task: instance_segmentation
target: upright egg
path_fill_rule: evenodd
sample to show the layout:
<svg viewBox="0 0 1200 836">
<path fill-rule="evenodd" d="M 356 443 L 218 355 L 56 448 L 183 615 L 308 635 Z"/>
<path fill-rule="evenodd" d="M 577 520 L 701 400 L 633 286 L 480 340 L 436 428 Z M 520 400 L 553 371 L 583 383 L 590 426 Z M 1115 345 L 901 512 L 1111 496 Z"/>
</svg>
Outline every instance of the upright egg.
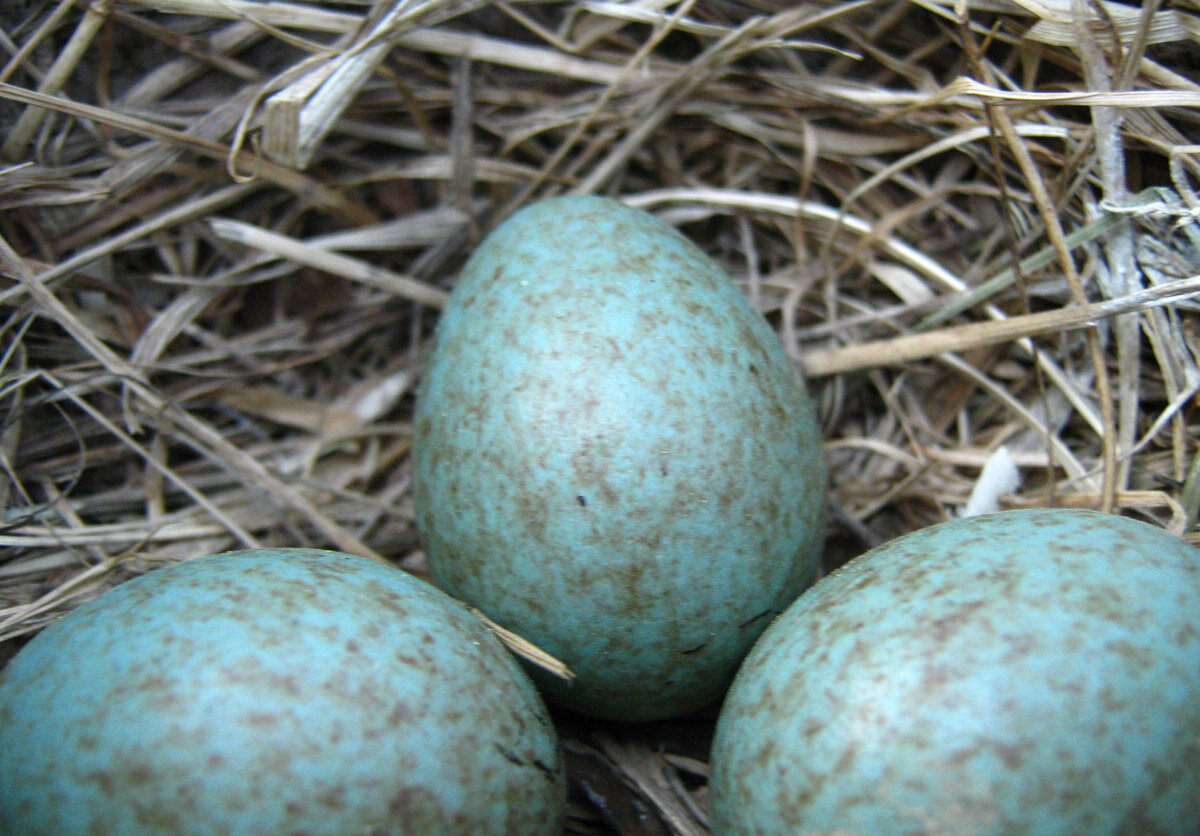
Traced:
<svg viewBox="0 0 1200 836">
<path fill-rule="evenodd" d="M 564 661 L 578 676 L 572 685 L 534 670 L 549 697 L 579 711 L 626 721 L 660 718 L 700 707 L 722 694 L 744 654 L 771 619 L 813 580 L 821 547 L 826 476 L 814 414 L 803 386 L 775 334 L 728 276 L 686 238 L 648 213 L 600 197 L 568 197 L 532 204 L 499 225 L 467 262 L 439 322 L 415 415 L 413 486 L 418 526 L 437 584 Z"/>
<path fill-rule="evenodd" d="M 565 814 L 565 790 L 554 731 L 533 684 L 491 632 L 461 606 L 425 582 L 367 559 L 313 550 L 261 550 L 199 559 L 137 577 L 79 607 L 40 633 L 0 673 L 0 833 L 16 836 L 183 836 L 383 836 L 409 834 L 516 836 L 559 836 Z"/>
<path fill-rule="evenodd" d="M 819 581 L 774 622 L 747 658 L 722 707 L 713 747 L 711 788 L 713 836 L 802 836 L 806 834 L 1005 836 L 1016 833 L 1043 836 L 1193 836 L 1200 831 L 1200 552 L 1166 531 L 1126 518 L 1073 510 L 1026 510 L 957 520 L 914 532 L 873 550 Z"/>
</svg>

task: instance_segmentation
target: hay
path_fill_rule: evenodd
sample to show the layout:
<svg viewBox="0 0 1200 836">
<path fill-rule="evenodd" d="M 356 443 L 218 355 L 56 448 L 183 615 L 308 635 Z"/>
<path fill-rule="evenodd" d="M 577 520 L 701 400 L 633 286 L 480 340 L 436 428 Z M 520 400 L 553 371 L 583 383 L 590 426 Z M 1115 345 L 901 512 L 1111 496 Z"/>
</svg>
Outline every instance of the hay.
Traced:
<svg viewBox="0 0 1200 836">
<path fill-rule="evenodd" d="M 0 276 L 0 455 L 5 526 L 0 533 L 0 660 L 49 620 L 121 580 L 160 564 L 240 546 L 309 545 L 339 548 L 425 571 L 412 523 L 407 463 L 412 395 L 432 325 L 465 255 L 496 221 L 526 201 L 558 193 L 609 193 L 656 212 L 704 246 L 744 287 L 811 380 L 833 465 L 829 567 L 899 533 L 958 514 L 1001 447 L 1018 469 L 1020 489 L 991 498 L 1004 507 L 1057 504 L 1127 512 L 1194 539 L 1200 496 L 1196 394 L 1200 386 L 1200 339 L 1196 326 L 1200 241 L 1196 105 L 1200 3 L 967 0 L 523 2 L 274 2 L 207 0 L 72 3 L 6 3 L 0 13 Z M 711 716 L 635 730 L 564 724 L 575 786 L 571 832 L 704 834 L 704 761 Z"/>
</svg>

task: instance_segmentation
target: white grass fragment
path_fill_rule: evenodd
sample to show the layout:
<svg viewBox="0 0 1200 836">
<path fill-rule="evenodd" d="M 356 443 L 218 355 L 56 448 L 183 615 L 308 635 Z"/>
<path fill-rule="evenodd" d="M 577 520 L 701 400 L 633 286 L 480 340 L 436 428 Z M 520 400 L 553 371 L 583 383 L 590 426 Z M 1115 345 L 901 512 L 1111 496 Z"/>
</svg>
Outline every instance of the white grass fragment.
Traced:
<svg viewBox="0 0 1200 836">
<path fill-rule="evenodd" d="M 999 499 L 1003 496 L 1015 492 L 1020 485 L 1020 476 L 1018 468 L 1006 446 L 1000 445 L 988 458 L 973 488 L 967 503 L 960 512 L 960 517 L 964 518 L 999 511 Z"/>
</svg>

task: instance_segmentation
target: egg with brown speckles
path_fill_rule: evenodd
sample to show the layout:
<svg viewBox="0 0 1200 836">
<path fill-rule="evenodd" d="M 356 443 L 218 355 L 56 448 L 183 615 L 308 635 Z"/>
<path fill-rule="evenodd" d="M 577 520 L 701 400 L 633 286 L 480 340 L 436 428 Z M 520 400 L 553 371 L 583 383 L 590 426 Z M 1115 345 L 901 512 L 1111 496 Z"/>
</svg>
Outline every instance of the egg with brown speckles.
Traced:
<svg viewBox="0 0 1200 836">
<path fill-rule="evenodd" d="M 1195 836 L 1200 824 L 1200 551 L 1159 528 L 1126 518 L 1076 510 L 1023 510 L 957 520 L 911 533 L 874 549 L 818 582 L 772 624 L 747 658 L 722 708 L 713 745 L 711 790 L 713 836 L 801 836 L 808 834 L 879 836 L 1006 836 L 1025 833 L 1040 836 Z"/>
<path fill-rule="evenodd" d="M 0 674 L 0 833 L 28 836 L 218 836 L 463 834 L 559 836 L 565 816 L 565 789 L 555 733 L 532 682 L 482 622 L 432 586 L 380 563 L 339 553 L 287 549 L 243 552 L 198 559 L 131 579 L 78 608 L 34 637 Z"/>
<path fill-rule="evenodd" d="M 822 543 L 826 477 L 818 428 L 802 382 L 775 334 L 737 286 L 695 244 L 648 213 L 599 196 L 548 199 L 522 209 L 491 233 L 465 266 L 441 317 L 416 408 L 413 482 L 418 528 L 438 585 L 564 661 L 578 676 L 572 685 L 532 670 L 550 698 L 584 713 L 625 720 L 645 720 L 683 713 L 719 698 L 755 637 L 814 577 Z"/>
</svg>

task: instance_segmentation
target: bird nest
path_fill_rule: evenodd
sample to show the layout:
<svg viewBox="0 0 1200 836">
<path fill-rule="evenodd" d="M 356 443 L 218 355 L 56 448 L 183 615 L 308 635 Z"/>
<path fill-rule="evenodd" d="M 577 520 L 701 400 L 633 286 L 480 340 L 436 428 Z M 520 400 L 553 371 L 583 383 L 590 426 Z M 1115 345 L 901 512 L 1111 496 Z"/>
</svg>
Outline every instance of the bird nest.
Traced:
<svg viewBox="0 0 1200 836">
<path fill-rule="evenodd" d="M 0 420 L 1 499 L 0 664 L 44 624 L 118 582 L 161 565 L 243 546 L 318 546 L 376 557 L 422 576 L 426 568 L 413 525 L 409 462 L 412 402 L 433 325 L 466 255 L 498 221 L 526 202 L 556 194 L 604 193 L 653 212 L 702 245 L 745 290 L 806 376 L 820 416 L 831 473 L 826 570 L 901 533 L 977 509 L 1061 505 L 1135 515 L 1193 540 L 1200 500 L 1196 391 L 1200 388 L 1200 200 L 1197 196 L 1200 3 L 1089 0 L 644 0 L 571 2 L 151 0 L 25 2 L 0 9 Z M 572 787 L 569 833 L 706 834 L 705 780 L 713 711 L 632 728 L 560 717 Z"/>
</svg>

